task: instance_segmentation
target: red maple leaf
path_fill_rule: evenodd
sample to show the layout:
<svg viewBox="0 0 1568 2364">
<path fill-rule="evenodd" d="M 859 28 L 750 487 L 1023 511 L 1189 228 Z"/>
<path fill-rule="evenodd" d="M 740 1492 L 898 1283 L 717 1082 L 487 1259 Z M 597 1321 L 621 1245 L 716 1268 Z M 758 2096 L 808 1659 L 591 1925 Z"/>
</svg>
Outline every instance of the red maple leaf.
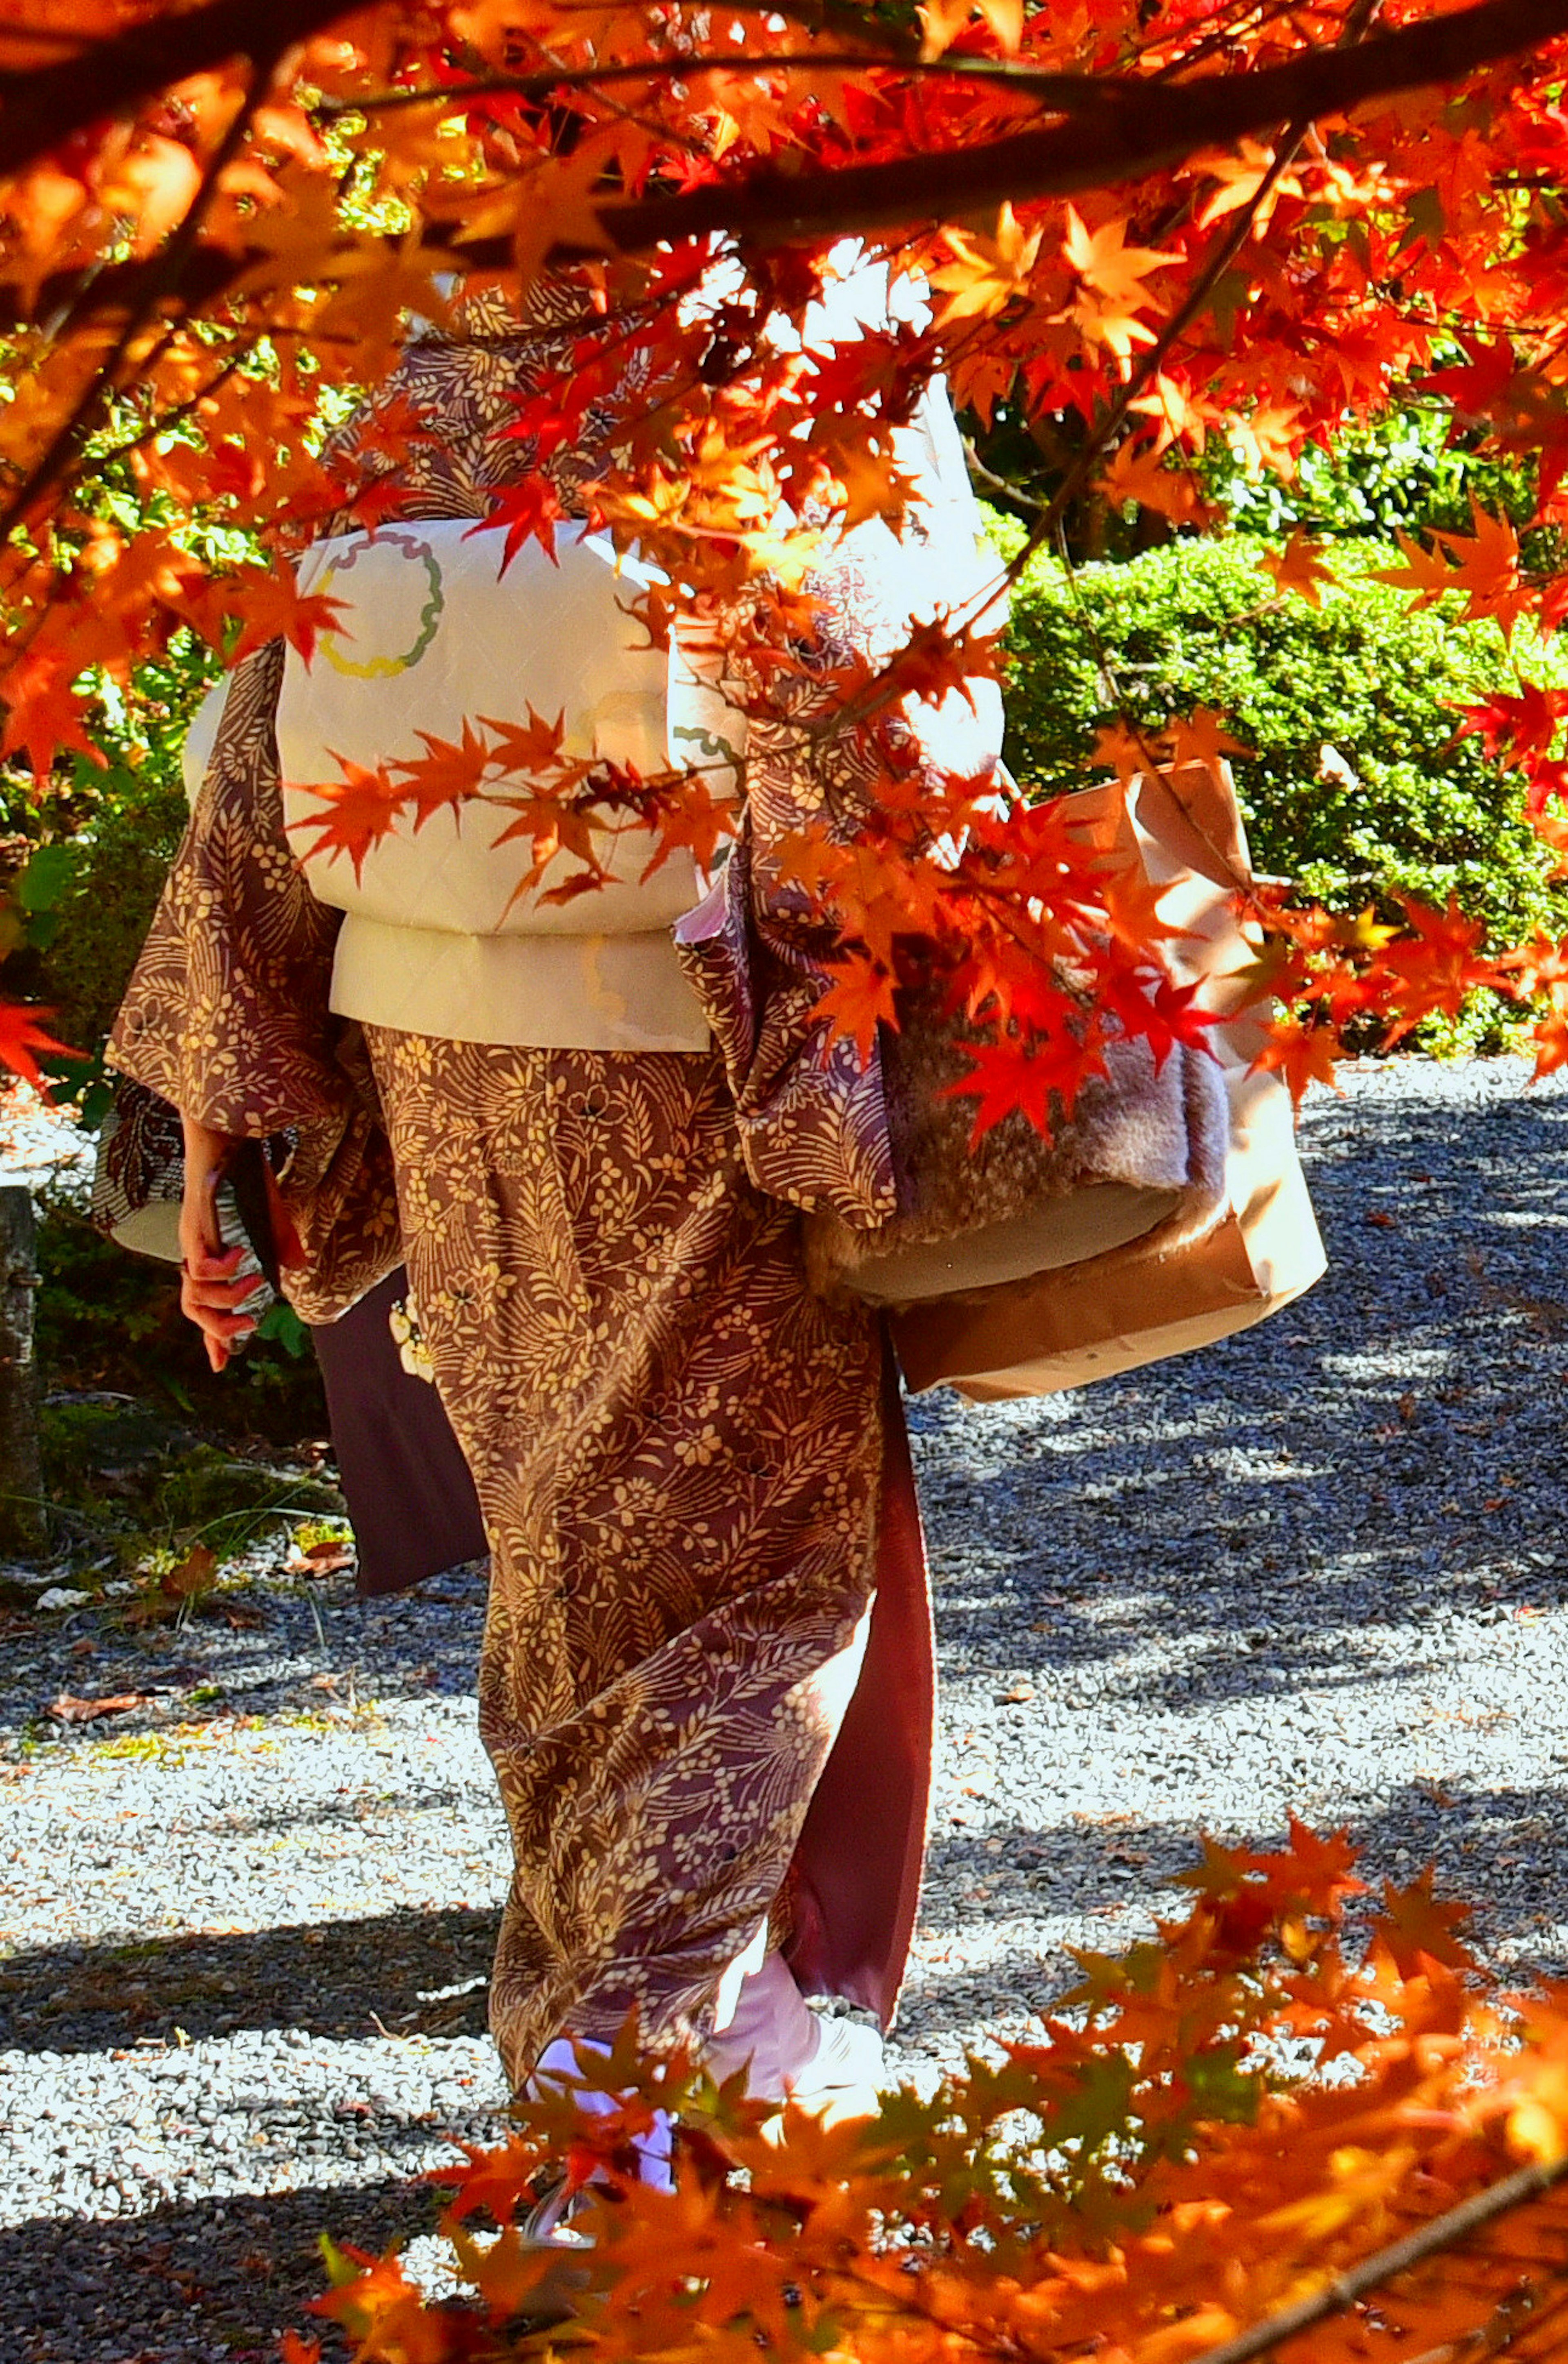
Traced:
<svg viewBox="0 0 1568 2364">
<path fill-rule="evenodd" d="M 75 1059 L 83 1056 L 49 1033 L 39 1020 L 52 1014 L 51 1009 L 0 999 L 0 1065 L 19 1076 L 47 1096 L 47 1084 L 38 1064 L 37 1054 Z"/>
<path fill-rule="evenodd" d="M 520 483 L 504 487 L 495 497 L 490 514 L 471 529 L 464 538 L 505 529 L 506 536 L 499 574 L 503 576 L 526 541 L 536 538 L 556 564 L 555 527 L 565 515 L 550 480 L 541 473 L 534 473 Z"/>
<path fill-rule="evenodd" d="M 945 1097 L 973 1097 L 977 1103 L 970 1141 L 972 1149 L 996 1124 L 1012 1112 L 1021 1113 L 1046 1142 L 1053 1138 L 1053 1118 L 1069 1113 L 1084 1072 L 1084 1048 L 1065 1034 L 1050 1038 L 1007 1036 L 994 1043 L 974 1043 L 963 1044 L 963 1055 L 971 1062 L 970 1075 L 945 1088 Z"/>
<path fill-rule="evenodd" d="M 1481 703 L 1460 708 L 1463 730 L 1480 736 L 1488 755 L 1512 764 L 1523 764 L 1529 756 L 1549 753 L 1561 719 L 1568 710 L 1568 690 L 1548 688 L 1528 681 L 1518 697 L 1501 693 Z"/>
</svg>

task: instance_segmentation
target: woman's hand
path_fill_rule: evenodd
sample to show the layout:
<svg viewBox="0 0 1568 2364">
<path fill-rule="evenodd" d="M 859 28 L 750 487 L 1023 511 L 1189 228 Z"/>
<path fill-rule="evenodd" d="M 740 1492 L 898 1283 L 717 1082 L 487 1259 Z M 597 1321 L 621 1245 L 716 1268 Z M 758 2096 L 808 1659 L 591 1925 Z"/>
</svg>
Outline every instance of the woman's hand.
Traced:
<svg viewBox="0 0 1568 2364">
<path fill-rule="evenodd" d="M 182 1310 L 203 1333 L 210 1365 L 216 1373 L 224 1369 L 235 1342 L 254 1331 L 256 1319 L 240 1309 L 261 1284 L 256 1275 L 235 1276 L 246 1252 L 241 1245 L 223 1248 L 216 1200 L 217 1192 L 239 1140 L 183 1116 L 184 1182 L 179 1228 L 182 1260 Z"/>
</svg>

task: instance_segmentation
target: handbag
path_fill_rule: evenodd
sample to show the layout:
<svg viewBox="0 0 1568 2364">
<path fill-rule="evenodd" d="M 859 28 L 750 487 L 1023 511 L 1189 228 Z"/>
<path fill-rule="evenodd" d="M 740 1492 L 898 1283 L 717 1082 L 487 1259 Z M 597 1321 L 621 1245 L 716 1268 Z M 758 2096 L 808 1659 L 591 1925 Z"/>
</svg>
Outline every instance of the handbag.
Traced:
<svg viewBox="0 0 1568 2364">
<path fill-rule="evenodd" d="M 943 1382 L 978 1401 L 1053 1393 L 1218 1341 L 1276 1312 L 1320 1278 L 1327 1265 L 1296 1145 L 1291 1096 L 1278 1075 L 1253 1064 L 1265 1042 L 1263 1005 L 1247 998 L 1241 973 L 1256 955 L 1233 909 L 1237 883 L 1250 875 L 1245 836 L 1228 772 L 1187 771 L 1181 800 L 1158 776 L 1073 797 L 1075 819 L 1142 869 L 1156 891 L 1162 920 L 1183 931 L 1167 955 L 1180 983 L 1199 983 L 1207 1005 L 1226 1014 L 1207 1033 L 1213 1055 L 1191 1054 L 1223 1110 L 1217 1198 L 1190 1188 L 1186 1200 L 1140 1224 L 1125 1199 L 1108 1199 L 1094 1180 L 1032 1210 L 1042 1233 L 1056 1226 L 1056 1249 L 1029 1271 L 986 1278 L 984 1263 L 996 1243 L 991 1227 L 963 1228 L 951 1242 L 942 1286 L 912 1290 L 892 1310 L 891 1329 L 908 1387 L 917 1392 Z M 1212 1148 L 1206 1121 L 1193 1127 L 1194 1183 L 1209 1184 Z M 1114 1107 L 1127 1094 L 1111 1060 L 1103 1092 Z M 1079 1129 L 1078 1114 L 1063 1130 L 1065 1153 Z M 856 1276 L 840 1265 L 837 1285 L 855 1288 Z"/>
<path fill-rule="evenodd" d="M 119 1245 L 155 1260 L 181 1264 L 178 1229 L 183 1188 L 183 1138 L 179 1112 L 146 1087 L 122 1076 L 98 1133 L 90 1203 L 92 1222 Z M 248 1308 L 260 1315 L 274 1301 L 279 1290 L 279 1265 L 265 1184 L 261 1143 L 241 1143 L 217 1193 L 217 1210 L 222 1243 L 245 1247 L 239 1274 L 256 1273 L 261 1285 Z"/>
</svg>

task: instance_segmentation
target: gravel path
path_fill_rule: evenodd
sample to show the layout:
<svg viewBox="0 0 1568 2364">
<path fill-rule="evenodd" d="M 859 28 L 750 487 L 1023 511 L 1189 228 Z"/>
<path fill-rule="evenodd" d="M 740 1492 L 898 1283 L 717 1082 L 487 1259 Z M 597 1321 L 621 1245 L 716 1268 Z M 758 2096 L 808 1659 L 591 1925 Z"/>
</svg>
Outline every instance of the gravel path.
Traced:
<svg viewBox="0 0 1568 2364">
<path fill-rule="evenodd" d="M 904 2068 L 927 2078 L 989 2028 L 1018 2025 L 1070 1976 L 1066 1944 L 1118 1946 L 1147 1928 L 1201 1830 L 1273 1839 L 1291 1805 L 1318 1824 L 1351 1823 L 1375 1872 L 1407 1876 L 1435 1857 L 1445 1886 L 1483 1900 L 1482 1935 L 1498 1957 L 1568 1971 L 1568 1853 L 1548 1844 L 1568 1774 L 1568 1565 L 1556 1475 L 1568 1325 L 1568 1097 L 1507 1062 L 1442 1069 L 1414 1064 L 1349 1073 L 1347 1098 L 1315 1102 L 1305 1132 L 1333 1271 L 1312 1297 L 1251 1336 L 1072 1398 L 984 1410 L 939 1397 L 912 1408 L 932 1545 L 945 1691 L 929 1886 L 900 2034 Z M 17 2364 L 208 2364 L 259 2357 L 319 2282 L 317 2231 L 374 2246 L 430 2223 L 419 2171 L 493 2126 L 504 2095 L 483 2033 L 484 1973 L 506 1867 L 498 1812 L 473 1732 L 472 1669 L 483 1594 L 477 1571 L 455 1572 L 410 1602 L 357 1608 L 344 1578 L 289 1578 L 274 1548 L 182 1629 L 128 1635 L 98 1606 L 16 1610 L 0 1630 L 0 2282 Z M 45 1711 L 59 1694 L 141 1693 L 143 1708 L 63 1732 Z"/>
</svg>

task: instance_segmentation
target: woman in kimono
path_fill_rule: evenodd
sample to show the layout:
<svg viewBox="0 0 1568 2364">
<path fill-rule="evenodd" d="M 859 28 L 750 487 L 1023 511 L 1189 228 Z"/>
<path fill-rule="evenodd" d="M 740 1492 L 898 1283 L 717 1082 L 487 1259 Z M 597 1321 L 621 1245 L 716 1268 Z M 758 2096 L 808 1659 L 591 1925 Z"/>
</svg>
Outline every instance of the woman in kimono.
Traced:
<svg viewBox="0 0 1568 2364">
<path fill-rule="evenodd" d="M 749 818 L 728 890 L 772 982 L 762 1012 L 704 1008 L 670 936 L 703 882 L 674 860 L 646 880 L 646 834 L 605 889 L 553 904 L 516 893 L 518 852 L 453 813 L 380 840 L 359 860 L 300 859 L 333 760 L 366 766 L 458 734 L 462 718 L 564 714 L 569 740 L 659 769 L 670 673 L 628 625 L 598 665 L 608 550 L 561 532 L 554 567 L 534 543 L 498 579 L 498 543 L 472 526 L 532 464 L 508 401 L 595 325 L 564 279 L 537 290 L 525 319 L 471 306 L 462 333 L 415 341 L 370 410 L 411 404 L 423 433 L 375 489 L 373 534 L 346 523 L 308 552 L 300 581 L 345 603 L 311 664 L 278 642 L 235 669 L 193 820 L 116 1029 L 115 1062 L 179 1109 L 185 1131 L 184 1302 L 219 1363 L 248 1321 L 212 1221 L 212 1189 L 239 1139 L 269 1142 L 288 1293 L 305 1320 L 328 1322 L 406 1258 L 421 1351 L 474 1477 L 493 1559 L 478 1713 L 508 1819 L 515 1860 L 491 1988 L 491 2024 L 514 2088 L 579 2044 L 607 2046 L 633 2012 L 648 2044 L 695 2041 L 725 2074 L 749 2059 L 755 2091 L 871 2107 L 880 2056 L 873 2030 L 806 2010 L 804 1994 L 839 1995 L 890 2022 L 917 1903 L 929 1759 L 930 1647 L 924 1563 L 896 1381 L 878 1317 L 811 1293 L 797 1210 L 832 1176 L 869 1216 L 893 1203 L 876 1072 L 822 1051 L 822 973 L 779 926 L 768 847 L 858 761 L 852 745 L 805 739 L 795 718 L 751 715 L 740 768 Z M 879 526 L 890 560 L 873 598 L 864 555 L 821 578 L 825 653 L 895 644 L 914 604 L 895 585 L 911 553 Z M 946 407 L 921 429 L 927 491 L 974 573 L 974 513 Z M 614 418 L 596 416 L 584 444 L 545 463 L 569 516 L 614 441 Z"/>
</svg>

